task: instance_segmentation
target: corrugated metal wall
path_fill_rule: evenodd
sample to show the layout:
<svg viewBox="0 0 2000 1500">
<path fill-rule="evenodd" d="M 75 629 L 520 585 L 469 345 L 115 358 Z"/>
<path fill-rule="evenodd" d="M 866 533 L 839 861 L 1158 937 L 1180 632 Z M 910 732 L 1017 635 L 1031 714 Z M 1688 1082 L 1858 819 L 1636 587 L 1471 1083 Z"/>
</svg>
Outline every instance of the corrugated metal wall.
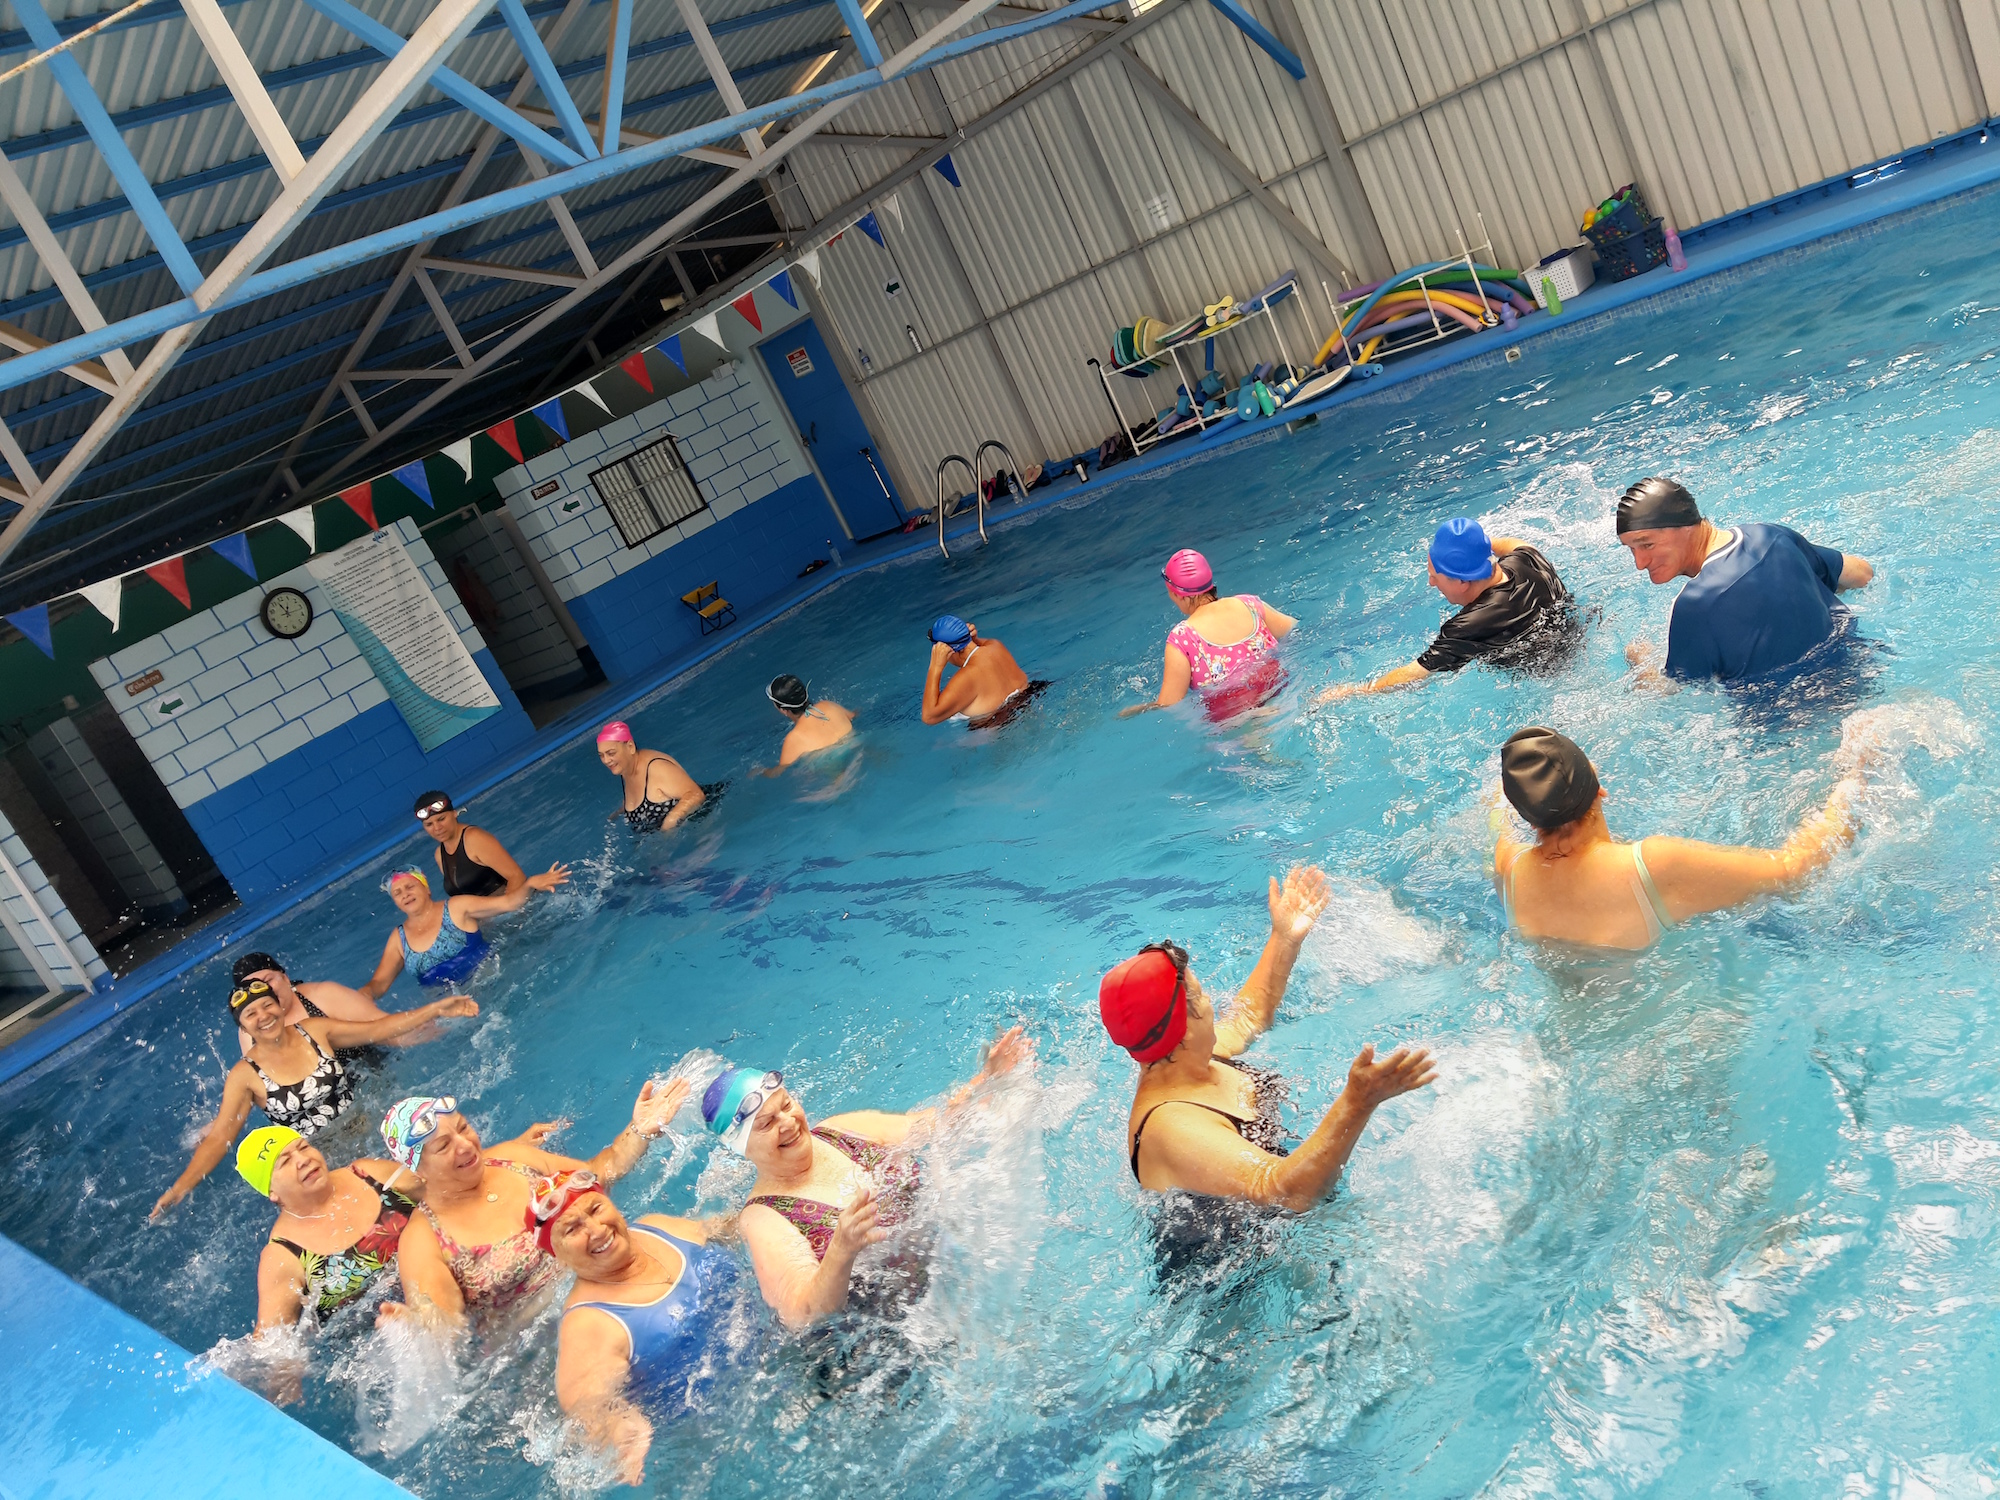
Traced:
<svg viewBox="0 0 2000 1500">
<path fill-rule="evenodd" d="M 1106 355 L 1114 328 L 1141 313 L 1175 320 L 1226 293 L 1242 297 L 1292 267 L 1315 289 L 1286 324 L 1287 339 L 1330 329 L 1321 270 L 1299 236 L 1361 278 L 1452 254 L 1484 224 L 1503 264 L 1519 264 L 1574 240 L 1579 212 L 1621 182 L 1638 181 L 1655 210 L 1681 225 L 1699 224 L 1981 122 L 2000 104 L 2000 0 L 1283 0 L 1249 0 L 1266 25 L 1301 46 L 1310 76 L 1296 83 L 1207 4 L 1170 0 L 1129 20 L 1133 36 L 1059 26 L 874 95 L 841 122 L 846 133 L 944 137 L 1002 106 L 1028 80 L 1097 47 L 1095 60 L 952 148 L 962 189 L 929 170 L 876 201 L 885 247 L 851 231 L 825 253 L 821 303 L 907 493 L 928 498 L 936 462 L 998 436 L 1026 463 L 1094 446 L 1114 425 L 1087 359 Z M 909 145 L 814 144 L 794 157 L 794 180 L 815 222 L 860 199 L 910 157 Z M 1186 127 L 1121 54 L 1120 41 L 1237 159 L 1234 171 Z M 873 19 L 893 44 L 935 17 L 931 7 L 891 1 Z M 1131 416 L 1169 403 L 1173 381 L 1122 384 Z M 1222 352 L 1231 371 L 1278 353 L 1251 336 Z M 1248 174 L 1294 217 L 1272 212 Z"/>
</svg>

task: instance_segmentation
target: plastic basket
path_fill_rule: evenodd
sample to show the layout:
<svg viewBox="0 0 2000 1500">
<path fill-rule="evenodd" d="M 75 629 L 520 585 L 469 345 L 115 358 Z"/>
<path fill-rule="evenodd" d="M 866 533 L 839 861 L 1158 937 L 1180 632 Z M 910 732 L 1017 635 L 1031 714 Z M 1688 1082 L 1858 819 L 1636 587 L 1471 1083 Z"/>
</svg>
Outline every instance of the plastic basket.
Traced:
<svg viewBox="0 0 2000 1500">
<path fill-rule="evenodd" d="M 1537 306 L 1547 310 L 1549 303 L 1544 281 L 1551 282 L 1557 296 L 1566 302 L 1593 284 L 1594 277 L 1589 250 L 1581 245 L 1551 254 L 1523 273 Z"/>
<path fill-rule="evenodd" d="M 1621 281 L 1666 263 L 1667 257 L 1662 219 L 1655 218 L 1645 224 L 1640 231 L 1598 246 L 1597 275 L 1610 282 Z"/>
<path fill-rule="evenodd" d="M 1582 232 L 1600 251 L 1607 245 L 1643 231 L 1651 216 L 1642 192 L 1635 185 L 1627 184 L 1610 196 L 1619 202 L 1613 212 L 1603 216 Z"/>
</svg>

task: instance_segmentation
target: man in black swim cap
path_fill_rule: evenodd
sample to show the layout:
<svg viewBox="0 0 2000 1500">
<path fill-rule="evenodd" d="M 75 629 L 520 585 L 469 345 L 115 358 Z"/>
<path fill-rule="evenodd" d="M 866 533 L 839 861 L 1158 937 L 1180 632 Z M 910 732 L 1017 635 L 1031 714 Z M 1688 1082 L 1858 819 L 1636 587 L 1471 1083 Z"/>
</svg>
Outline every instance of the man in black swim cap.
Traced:
<svg viewBox="0 0 2000 1500">
<path fill-rule="evenodd" d="M 849 737 L 853 731 L 853 715 L 833 700 L 812 700 L 806 683 L 792 674 L 780 674 L 767 686 L 767 697 L 792 725 L 782 744 L 778 765 L 763 770 L 763 775 L 774 776 L 803 756 L 831 746 Z"/>
<path fill-rule="evenodd" d="M 1750 523 L 1723 529 L 1702 516 L 1691 492 L 1671 477 L 1648 477 L 1631 486 L 1617 504 L 1616 525 L 1619 542 L 1631 551 L 1635 566 L 1657 584 L 1688 578 L 1671 610 L 1664 674 L 1673 678 L 1733 681 L 1762 677 L 1798 663 L 1843 628 L 1848 613 L 1837 601 L 1838 592 L 1868 585 L 1874 573 L 1867 559 L 1814 545 L 1796 531 L 1773 523 Z M 1628 647 L 1627 656 L 1644 680 L 1658 678 L 1657 648 L 1643 640 Z"/>
</svg>

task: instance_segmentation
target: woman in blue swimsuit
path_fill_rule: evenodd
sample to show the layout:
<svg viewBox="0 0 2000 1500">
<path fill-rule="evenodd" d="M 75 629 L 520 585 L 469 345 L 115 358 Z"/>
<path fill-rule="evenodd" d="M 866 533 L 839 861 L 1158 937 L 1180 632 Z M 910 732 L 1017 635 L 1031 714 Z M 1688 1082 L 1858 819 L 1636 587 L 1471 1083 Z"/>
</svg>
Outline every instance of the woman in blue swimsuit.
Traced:
<svg viewBox="0 0 2000 1500">
<path fill-rule="evenodd" d="M 374 975 L 360 992 L 371 999 L 378 999 L 387 992 L 398 975 L 407 969 L 422 985 L 460 986 L 485 956 L 489 945 L 479 926 L 482 920 L 519 909 L 535 891 L 552 891 L 568 881 L 568 867 L 558 861 L 544 874 L 529 877 L 521 890 L 485 897 L 457 895 L 440 902 L 433 897 L 427 874 L 413 866 L 391 874 L 384 886 L 406 920 L 390 933 Z"/>
<path fill-rule="evenodd" d="M 576 1276 L 560 1325 L 556 1387 L 562 1409 L 577 1420 L 594 1444 L 616 1454 L 624 1484 L 640 1483 L 653 1430 L 645 1409 L 661 1414 L 687 1408 L 699 1394 L 702 1377 L 723 1362 L 724 1320 L 733 1304 L 739 1266 L 733 1257 L 711 1245 L 704 1223 L 656 1213 L 628 1222 L 589 1170 L 573 1170 L 542 1179 L 535 1184 L 527 1217 L 543 1247 Z"/>
</svg>

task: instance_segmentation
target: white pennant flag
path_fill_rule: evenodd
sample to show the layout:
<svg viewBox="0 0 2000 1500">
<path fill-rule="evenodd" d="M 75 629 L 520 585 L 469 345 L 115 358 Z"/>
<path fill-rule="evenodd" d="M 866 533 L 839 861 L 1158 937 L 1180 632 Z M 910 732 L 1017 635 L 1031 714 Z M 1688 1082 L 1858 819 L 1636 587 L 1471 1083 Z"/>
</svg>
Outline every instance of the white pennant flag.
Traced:
<svg viewBox="0 0 2000 1500">
<path fill-rule="evenodd" d="M 577 386 L 572 388 L 569 393 L 579 395 L 588 399 L 610 415 L 610 409 L 602 397 L 597 393 L 591 380 L 586 379 Z"/>
<path fill-rule="evenodd" d="M 310 504 L 275 518 L 294 532 L 307 544 L 309 552 L 316 551 L 316 532 L 313 514 L 313 508 Z"/>
<path fill-rule="evenodd" d="M 719 336 L 719 312 L 712 312 L 695 321 L 691 328 L 693 332 L 720 348 L 726 348 Z"/>
<path fill-rule="evenodd" d="M 123 581 L 122 576 L 83 587 L 77 591 L 108 620 L 114 632 L 119 629 Z"/>
<path fill-rule="evenodd" d="M 903 229 L 903 223 L 898 195 L 893 193 L 880 205 L 893 221 L 899 232 Z"/>
<path fill-rule="evenodd" d="M 816 285 L 820 283 L 819 267 L 820 251 L 817 247 L 802 253 L 794 263 L 795 267 L 806 271 Z"/>
<path fill-rule="evenodd" d="M 468 480 L 471 478 L 472 452 L 472 438 L 466 437 L 448 445 L 442 451 L 443 455 L 456 464 Z"/>
</svg>

